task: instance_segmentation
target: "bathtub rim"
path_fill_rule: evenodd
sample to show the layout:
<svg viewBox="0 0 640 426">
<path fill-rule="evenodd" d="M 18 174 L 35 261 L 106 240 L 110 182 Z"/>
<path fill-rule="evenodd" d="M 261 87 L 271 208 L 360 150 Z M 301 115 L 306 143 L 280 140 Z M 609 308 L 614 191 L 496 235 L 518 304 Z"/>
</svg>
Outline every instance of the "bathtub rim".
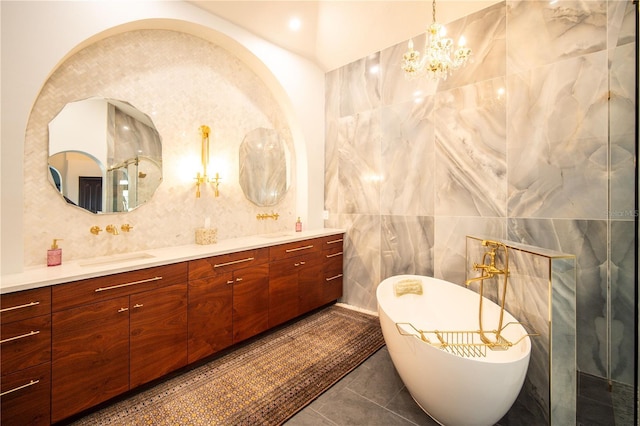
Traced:
<svg viewBox="0 0 640 426">
<path fill-rule="evenodd" d="M 519 349 L 518 354 L 506 360 L 494 359 L 488 359 L 491 357 L 466 357 L 445 351 L 438 347 L 424 341 L 415 335 L 401 337 L 412 337 L 422 344 L 439 351 L 462 362 L 469 362 L 491 364 L 513 364 L 521 362 L 531 356 L 532 347 L 531 336 L 527 335 L 519 342 L 514 347 L 524 344 L 524 348 Z M 479 297 L 479 294 L 472 290 L 455 283 L 441 279 L 423 275 L 405 274 L 390 276 L 379 283 L 376 289 L 376 298 L 379 317 L 382 317 L 381 312 L 395 324 L 403 324 L 392 317 L 382 306 L 380 302 L 380 294 L 383 284 L 391 286 L 396 282 L 405 279 L 413 279 L 417 278 L 429 281 L 433 280 L 442 284 L 450 285 L 456 287 L 456 291 L 468 291 Z M 505 320 L 509 318 L 516 322 L 515 326 L 519 327 L 523 334 L 529 334 L 524 327 L 509 311 L 505 309 Z M 490 303 L 500 308 L 497 304 L 491 300 L 483 296 L 483 303 Z M 487 354 L 492 350 L 487 347 Z M 420 298 L 423 295 L 412 295 Z M 394 297 L 393 290 L 389 293 Z M 505 321 L 506 325 L 511 321 Z M 396 297 L 403 297 L 404 295 Z"/>
</svg>

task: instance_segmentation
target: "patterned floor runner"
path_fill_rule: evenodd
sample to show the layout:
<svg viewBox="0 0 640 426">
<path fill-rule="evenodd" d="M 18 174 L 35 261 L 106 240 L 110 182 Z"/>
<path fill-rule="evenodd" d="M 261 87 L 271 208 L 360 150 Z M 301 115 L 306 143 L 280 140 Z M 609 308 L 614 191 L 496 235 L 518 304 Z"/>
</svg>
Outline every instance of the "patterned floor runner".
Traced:
<svg viewBox="0 0 640 426">
<path fill-rule="evenodd" d="M 377 317 L 334 305 L 277 330 L 210 362 L 93 413 L 72 424 L 76 425 L 275 425 L 283 423 L 382 347 L 384 342 Z"/>
</svg>

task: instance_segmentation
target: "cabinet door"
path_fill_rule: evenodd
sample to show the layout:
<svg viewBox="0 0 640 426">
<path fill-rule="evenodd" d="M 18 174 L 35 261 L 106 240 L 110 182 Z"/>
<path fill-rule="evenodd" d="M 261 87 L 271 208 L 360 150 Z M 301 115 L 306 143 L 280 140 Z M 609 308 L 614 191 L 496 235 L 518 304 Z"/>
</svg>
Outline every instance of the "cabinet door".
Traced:
<svg viewBox="0 0 640 426">
<path fill-rule="evenodd" d="M 225 273 L 208 278 L 189 281 L 188 310 L 188 362 L 192 363 L 232 345 L 233 339 L 232 307 L 233 299 L 233 273 Z"/>
<path fill-rule="evenodd" d="M 267 263 L 258 266 L 240 269 L 234 272 L 233 296 L 233 327 L 234 343 L 241 341 L 258 334 L 268 329 L 269 297 L 269 266 Z"/>
<path fill-rule="evenodd" d="M 130 295 L 130 389 L 134 388 L 181 367 L 187 364 L 187 282 L 140 293 Z"/>
<path fill-rule="evenodd" d="M 46 363 L 4 376 L 0 380 L 0 415 L 0 424 L 7 426 L 30 425 L 34 426 L 50 424 L 50 369 L 50 363 Z"/>
<path fill-rule="evenodd" d="M 52 314 L 52 393 L 51 420 L 56 422 L 113 397 L 129 389 L 129 298 L 127 296 L 57 312 Z"/>
<path fill-rule="evenodd" d="M 298 270 L 295 265 L 299 260 L 295 258 L 293 259 L 286 259 L 274 262 L 270 265 L 269 278 L 269 326 L 272 327 L 283 323 L 297 316 L 299 312 L 298 289 Z"/>
<path fill-rule="evenodd" d="M 298 281 L 299 303 L 300 315 L 323 305 L 324 296 L 323 292 L 322 271 L 322 259 L 319 253 L 307 256 L 300 260 L 299 265 L 295 267 L 298 269 Z"/>
</svg>

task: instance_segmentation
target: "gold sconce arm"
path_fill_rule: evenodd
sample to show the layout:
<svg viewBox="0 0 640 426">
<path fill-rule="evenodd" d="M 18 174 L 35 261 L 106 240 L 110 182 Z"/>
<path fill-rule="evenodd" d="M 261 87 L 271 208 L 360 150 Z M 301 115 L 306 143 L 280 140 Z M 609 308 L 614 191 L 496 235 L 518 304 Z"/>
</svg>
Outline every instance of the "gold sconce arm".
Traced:
<svg viewBox="0 0 640 426">
<path fill-rule="evenodd" d="M 216 173 L 214 178 L 211 178 L 210 182 L 214 185 L 214 195 L 215 197 L 219 197 L 219 184 L 221 179 L 219 175 L 219 173 Z"/>
<path fill-rule="evenodd" d="M 209 140 L 210 128 L 203 124 L 200 128 L 200 132 L 202 136 L 201 145 L 201 156 L 202 172 L 198 172 L 195 178 L 196 182 L 196 198 L 200 198 L 201 194 L 201 185 L 207 183 L 212 183 L 214 187 L 214 193 L 215 197 L 219 197 L 219 186 L 221 178 L 217 172 L 215 173 L 215 177 L 211 178 L 208 177 L 207 172 L 209 161 Z"/>
</svg>

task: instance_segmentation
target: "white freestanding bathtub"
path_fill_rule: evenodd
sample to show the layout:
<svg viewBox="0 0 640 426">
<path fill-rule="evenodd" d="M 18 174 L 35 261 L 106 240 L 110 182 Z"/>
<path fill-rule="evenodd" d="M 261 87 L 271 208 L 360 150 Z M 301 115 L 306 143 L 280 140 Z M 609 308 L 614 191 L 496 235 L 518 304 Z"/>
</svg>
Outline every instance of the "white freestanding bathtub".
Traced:
<svg viewBox="0 0 640 426">
<path fill-rule="evenodd" d="M 448 426 L 477 425 L 493 425 L 503 417 L 514 403 L 523 385 L 529 363 L 531 343 L 526 331 L 520 324 L 513 324 L 504 328 L 502 336 L 513 343 L 526 336 L 507 350 L 486 350 L 486 357 L 464 357 L 446 351 L 422 340 L 416 330 L 478 330 L 478 315 L 479 295 L 465 287 L 435 278 L 412 275 L 400 275 L 385 279 L 378 287 L 376 292 L 382 332 L 394 365 L 409 392 L 421 408 L 438 423 Z M 487 299 L 483 299 L 483 320 L 485 331 L 497 328 L 500 307 Z M 418 280 L 422 283 L 422 294 L 408 293 L 396 296 L 393 285 L 402 280 L 404 282 Z M 504 311 L 504 324 L 517 321 L 508 313 Z M 414 327 L 398 324 L 409 323 Z"/>
</svg>

